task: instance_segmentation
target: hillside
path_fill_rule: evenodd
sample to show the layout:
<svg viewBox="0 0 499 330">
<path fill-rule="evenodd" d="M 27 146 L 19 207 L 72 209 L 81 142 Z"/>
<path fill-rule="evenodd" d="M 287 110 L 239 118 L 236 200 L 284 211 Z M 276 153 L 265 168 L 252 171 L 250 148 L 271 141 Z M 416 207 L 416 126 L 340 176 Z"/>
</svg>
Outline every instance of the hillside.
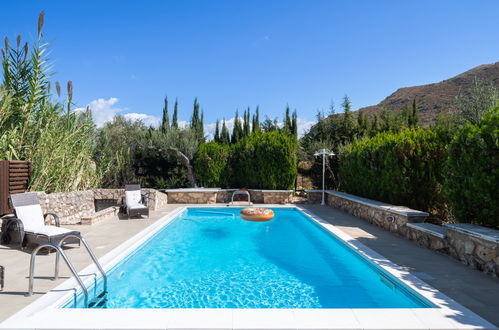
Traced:
<svg viewBox="0 0 499 330">
<path fill-rule="evenodd" d="M 454 99 L 460 90 L 467 91 L 472 84 L 475 77 L 488 81 L 492 81 L 498 89 L 499 87 L 499 62 L 495 62 L 497 63 L 481 65 L 449 79 L 436 83 L 418 86 L 400 88 L 392 94 L 376 105 L 365 107 L 358 110 L 356 112 L 363 111 L 369 115 L 379 114 L 384 107 L 391 109 L 395 112 L 399 112 L 403 108 L 404 104 L 410 104 L 414 98 L 416 98 L 420 114 L 420 119 L 423 124 L 430 124 L 434 122 L 439 114 L 449 114 L 455 112 Z"/>
</svg>

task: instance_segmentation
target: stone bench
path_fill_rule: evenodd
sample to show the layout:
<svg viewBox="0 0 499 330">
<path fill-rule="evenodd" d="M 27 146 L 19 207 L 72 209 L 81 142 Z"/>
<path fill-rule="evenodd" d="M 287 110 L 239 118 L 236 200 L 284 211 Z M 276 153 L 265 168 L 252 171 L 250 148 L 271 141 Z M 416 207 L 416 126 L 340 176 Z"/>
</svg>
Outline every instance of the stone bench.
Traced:
<svg viewBox="0 0 499 330">
<path fill-rule="evenodd" d="M 408 230 L 406 236 L 410 239 L 416 242 L 420 245 L 439 252 L 445 253 L 447 254 L 449 249 L 448 244 L 446 239 L 447 235 L 446 230 L 444 227 L 429 223 L 407 223 Z"/>
<path fill-rule="evenodd" d="M 364 219 L 385 229 L 406 236 L 407 234 L 407 223 L 423 222 L 429 214 L 425 212 L 414 210 L 404 206 L 398 206 L 361 197 L 342 192 L 327 189 L 325 198 L 328 205 L 346 212 L 360 218 Z M 308 195 L 310 200 L 320 200 L 322 192 L 321 190 L 307 190 Z"/>
<path fill-rule="evenodd" d="M 119 207 L 117 206 L 114 206 L 107 208 L 90 215 L 83 216 L 81 219 L 81 224 L 84 225 L 92 225 L 101 222 L 114 216 L 117 216 L 119 212 Z"/>
<path fill-rule="evenodd" d="M 450 255 L 473 268 L 478 269 L 499 277 L 499 231 L 494 229 L 463 223 L 459 224 L 445 224 L 444 226 L 447 230 L 447 239 L 450 251 Z"/>
</svg>

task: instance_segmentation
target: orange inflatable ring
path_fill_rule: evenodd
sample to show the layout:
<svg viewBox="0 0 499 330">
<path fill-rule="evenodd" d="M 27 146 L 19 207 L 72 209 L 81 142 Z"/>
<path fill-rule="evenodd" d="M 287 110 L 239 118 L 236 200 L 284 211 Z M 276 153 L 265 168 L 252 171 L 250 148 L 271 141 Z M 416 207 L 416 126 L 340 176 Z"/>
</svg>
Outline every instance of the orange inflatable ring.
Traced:
<svg viewBox="0 0 499 330">
<path fill-rule="evenodd" d="M 274 218 L 274 213 L 271 209 L 265 208 L 246 208 L 242 210 L 241 209 L 240 214 L 241 218 L 248 221 L 261 222 L 268 221 Z"/>
</svg>

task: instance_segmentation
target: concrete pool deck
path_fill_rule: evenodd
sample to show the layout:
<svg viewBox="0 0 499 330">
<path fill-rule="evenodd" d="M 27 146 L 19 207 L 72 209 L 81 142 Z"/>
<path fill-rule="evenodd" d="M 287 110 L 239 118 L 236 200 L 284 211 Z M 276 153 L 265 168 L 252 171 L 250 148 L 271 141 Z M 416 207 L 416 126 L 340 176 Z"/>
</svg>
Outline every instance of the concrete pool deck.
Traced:
<svg viewBox="0 0 499 330">
<path fill-rule="evenodd" d="M 495 324 L 499 324 L 499 316 L 496 311 L 499 310 L 499 280 L 469 268 L 450 258 L 426 249 L 418 247 L 415 243 L 385 231 L 362 220 L 326 206 L 312 205 L 299 205 L 328 221 L 344 232 L 403 267 L 474 312 Z M 27 279 L 30 254 L 0 246 L 0 262 L 6 269 L 6 281 L 4 291 L 0 293 L 0 322 L 27 305 L 68 278 L 71 274 L 64 266 L 60 267 L 62 277 L 58 282 L 47 279 L 35 279 L 35 295 L 31 297 L 24 297 L 27 287 Z M 115 218 L 92 226 L 66 226 L 76 230 L 80 230 L 99 258 L 149 225 L 157 221 L 161 216 L 182 205 L 172 204 L 162 211 L 152 213 L 150 219 L 119 220 Z M 53 256 L 40 256 L 37 263 L 37 276 L 53 276 Z M 83 249 L 73 249 L 68 254 L 79 271 L 91 262 Z"/>
</svg>

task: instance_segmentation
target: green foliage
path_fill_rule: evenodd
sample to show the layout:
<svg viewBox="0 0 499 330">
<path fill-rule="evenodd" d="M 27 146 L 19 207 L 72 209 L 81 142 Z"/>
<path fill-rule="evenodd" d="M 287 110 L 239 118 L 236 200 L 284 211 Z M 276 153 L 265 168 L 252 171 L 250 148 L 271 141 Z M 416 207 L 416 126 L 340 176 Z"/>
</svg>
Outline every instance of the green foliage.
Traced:
<svg viewBox="0 0 499 330">
<path fill-rule="evenodd" d="M 148 128 L 140 122 L 127 120 L 121 116 L 116 116 L 113 121 L 108 123 L 98 132 L 96 153 L 95 157 L 99 168 L 102 173 L 102 186 L 115 188 L 130 183 L 139 183 L 147 187 L 158 188 L 189 187 L 186 169 L 169 147 L 176 148 L 185 154 L 189 159 L 193 158 L 198 146 L 195 131 L 189 128 L 180 129 L 171 126 L 166 133 L 159 129 Z"/>
<path fill-rule="evenodd" d="M 206 187 L 245 187 L 267 189 L 293 189 L 297 172 L 296 164 L 297 160 L 297 146 L 296 139 L 281 132 L 274 131 L 266 133 L 251 134 L 233 145 L 225 145 L 212 142 L 201 145 L 198 151 L 195 162 L 195 172 L 202 185 Z"/>
<path fill-rule="evenodd" d="M 459 93 L 455 100 L 455 105 L 457 109 L 458 117 L 458 121 L 462 124 L 469 122 L 473 124 L 478 124 L 482 119 L 484 115 L 487 111 L 498 104 L 499 100 L 499 91 L 492 82 L 487 82 L 477 78 L 475 78 L 473 84 L 469 90 Z"/>
<path fill-rule="evenodd" d="M 499 226 L 499 204 L 497 199 L 499 195 L 499 106 L 491 110 L 484 116 L 483 120 L 476 125 L 469 123 L 455 136 L 448 148 L 447 171 L 445 186 L 453 214 L 458 221 L 496 226 Z"/>
<path fill-rule="evenodd" d="M 241 122 L 238 115 L 238 111 L 236 111 L 236 113 L 234 121 L 234 125 L 231 138 L 231 143 L 234 144 L 238 142 L 239 140 L 243 138 L 243 130 Z"/>
<path fill-rule="evenodd" d="M 224 118 L 222 125 L 221 133 L 220 138 L 220 143 L 225 144 L 230 144 L 230 137 L 227 126 L 226 125 L 225 120 Z"/>
<path fill-rule="evenodd" d="M 232 149 L 230 145 L 224 144 L 220 144 L 216 142 L 209 142 L 200 145 L 196 155 L 194 166 L 197 179 L 202 187 L 228 187 L 230 182 L 230 158 Z"/>
<path fill-rule="evenodd" d="M 30 190 L 43 190 L 48 192 L 67 191 L 92 188 L 98 185 L 100 177 L 93 161 L 94 139 L 94 127 L 89 111 L 73 111 L 72 106 L 72 83 L 68 82 L 67 99 L 63 102 L 55 102 L 51 99 L 49 79 L 52 74 L 52 67 L 47 57 L 48 45 L 42 39 L 43 11 L 39 17 L 37 38 L 30 50 L 27 43 L 21 47 L 21 36 L 17 37 L 17 48 L 11 48 L 7 38 L 5 38 L 5 47 L 2 51 L 2 65 L 3 85 L 0 89 L 0 159 L 13 160 L 26 160 L 31 162 L 33 171 L 30 184 Z M 57 94 L 60 95 L 60 86 L 57 82 Z"/>
<path fill-rule="evenodd" d="M 161 130 L 165 133 L 169 130 L 170 126 L 169 120 L 168 105 L 168 101 L 167 97 L 165 97 L 164 102 L 163 113 L 162 115 Z"/>
<path fill-rule="evenodd" d="M 191 119 L 190 127 L 195 133 L 198 143 L 201 143 L 205 141 L 204 132 L 204 115 L 200 110 L 200 106 L 196 98 L 194 101 L 193 112 Z"/>
<path fill-rule="evenodd" d="M 375 137 L 356 142 L 345 148 L 340 157 L 339 174 L 341 187 L 346 191 L 357 195 L 398 205 L 404 205 L 420 210 L 436 212 L 442 214 L 445 202 L 441 187 L 443 180 L 444 163 L 446 156 L 446 147 L 450 139 L 449 135 L 428 129 L 406 129 L 398 133 L 387 132 L 378 134 Z"/>
<path fill-rule="evenodd" d="M 178 101 L 176 98 L 174 106 L 174 110 L 172 118 L 172 122 L 171 127 L 175 128 L 179 128 L 178 125 Z"/>
<path fill-rule="evenodd" d="M 232 176 L 232 186 L 237 187 L 246 187 L 266 189 L 293 189 L 297 172 L 297 143 L 295 138 L 280 132 L 273 131 L 267 133 L 257 134 L 253 134 L 237 143 L 234 147 L 233 154 L 231 158 Z"/>
</svg>

